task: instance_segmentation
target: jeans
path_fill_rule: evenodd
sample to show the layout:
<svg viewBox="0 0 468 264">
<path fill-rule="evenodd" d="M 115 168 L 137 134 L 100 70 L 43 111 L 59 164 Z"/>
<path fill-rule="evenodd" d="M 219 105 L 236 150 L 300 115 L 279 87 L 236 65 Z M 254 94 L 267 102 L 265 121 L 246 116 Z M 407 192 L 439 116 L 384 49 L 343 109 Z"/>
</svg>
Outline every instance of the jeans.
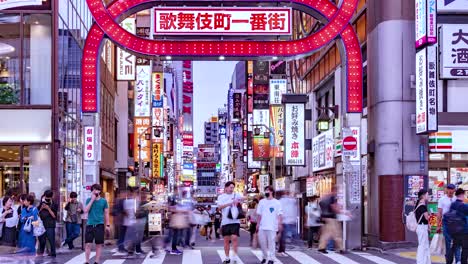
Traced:
<svg viewBox="0 0 468 264">
<path fill-rule="evenodd" d="M 120 251 L 125 251 L 125 239 L 127 227 L 122 224 L 120 227 L 119 233 L 119 237 L 117 243 L 119 252 Z"/>
<path fill-rule="evenodd" d="M 453 257 L 454 253 L 452 251 L 452 243 L 453 239 L 452 238 L 448 232 L 445 224 L 443 224 L 442 228 L 444 239 L 445 237 L 446 252 L 445 256 L 446 260 L 446 263 L 452 263 L 450 262 L 449 261 L 449 256 L 451 255 L 453 261 Z M 460 262 L 461 254 L 461 245 L 457 247 L 453 247 L 455 248 L 455 257 L 456 263 Z"/>
<path fill-rule="evenodd" d="M 279 249 L 278 251 L 281 252 L 285 252 L 286 249 L 285 248 L 286 240 L 291 238 L 294 237 L 296 225 L 294 224 L 283 224 L 283 229 L 281 235 Z"/>
<path fill-rule="evenodd" d="M 454 249 L 457 249 L 454 251 L 460 251 L 460 248 L 462 248 L 461 255 L 461 264 L 467 264 L 468 262 L 468 234 L 458 234 L 453 237 L 453 244 L 451 249 L 448 255 L 447 262 L 445 263 L 452 263 L 453 261 L 454 256 L 453 255 Z M 455 262 L 458 263 L 458 262 L 459 261 Z"/>
<path fill-rule="evenodd" d="M 39 255 L 43 254 L 46 246 L 46 242 L 49 241 L 50 244 L 51 256 L 56 256 L 56 252 L 55 235 L 55 228 L 45 228 L 46 230 L 46 232 L 42 235 L 39 238 L 39 248 L 38 253 Z"/>
<path fill-rule="evenodd" d="M 76 223 L 66 222 L 66 227 L 67 239 L 66 237 L 65 242 L 69 247 L 71 249 L 73 249 L 74 248 L 73 241 L 80 236 L 80 224 Z"/>
<path fill-rule="evenodd" d="M 181 236 L 183 229 L 172 229 L 172 250 L 177 250 L 177 243 L 179 239 L 179 236 Z"/>
</svg>

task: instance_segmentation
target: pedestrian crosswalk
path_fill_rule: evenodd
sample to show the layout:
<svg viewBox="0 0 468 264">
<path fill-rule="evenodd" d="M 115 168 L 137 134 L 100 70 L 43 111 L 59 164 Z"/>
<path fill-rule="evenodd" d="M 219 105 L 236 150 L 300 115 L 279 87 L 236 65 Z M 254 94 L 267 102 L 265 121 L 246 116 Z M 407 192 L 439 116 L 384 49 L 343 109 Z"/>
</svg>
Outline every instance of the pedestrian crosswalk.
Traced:
<svg viewBox="0 0 468 264">
<path fill-rule="evenodd" d="M 225 258 L 225 254 L 223 249 L 218 247 L 204 248 L 190 250 L 184 250 L 182 255 L 171 255 L 162 251 L 155 255 L 151 253 L 132 258 L 125 258 L 121 256 L 113 256 L 113 254 L 108 252 L 101 257 L 101 264 L 210 264 L 221 263 Z M 275 264 L 299 263 L 302 264 L 327 264 L 331 263 L 348 264 L 398 264 L 411 263 L 393 259 L 393 260 L 384 257 L 362 252 L 355 252 L 344 254 L 339 254 L 331 252 L 328 254 L 322 254 L 312 250 L 294 250 L 286 252 L 287 256 L 278 256 Z M 253 250 L 249 248 L 244 248 L 239 250 L 239 254 L 236 264 L 249 264 L 260 263 L 263 257 L 261 250 Z M 64 264 L 84 264 L 84 252 L 67 261 L 61 262 Z M 231 251 L 231 263 L 234 263 L 234 257 Z M 93 251 L 92 255 L 94 258 L 95 254 Z M 94 260 L 92 258 L 91 264 Z"/>
</svg>

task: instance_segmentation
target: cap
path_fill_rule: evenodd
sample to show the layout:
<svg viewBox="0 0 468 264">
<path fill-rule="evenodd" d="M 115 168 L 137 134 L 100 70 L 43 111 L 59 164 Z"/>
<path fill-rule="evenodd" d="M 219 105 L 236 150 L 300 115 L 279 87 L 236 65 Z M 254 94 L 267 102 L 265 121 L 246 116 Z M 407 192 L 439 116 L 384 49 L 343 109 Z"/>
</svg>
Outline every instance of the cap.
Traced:
<svg viewBox="0 0 468 264">
<path fill-rule="evenodd" d="M 448 189 L 455 190 L 456 188 L 457 187 L 453 184 L 447 184 L 446 187 Z"/>
</svg>

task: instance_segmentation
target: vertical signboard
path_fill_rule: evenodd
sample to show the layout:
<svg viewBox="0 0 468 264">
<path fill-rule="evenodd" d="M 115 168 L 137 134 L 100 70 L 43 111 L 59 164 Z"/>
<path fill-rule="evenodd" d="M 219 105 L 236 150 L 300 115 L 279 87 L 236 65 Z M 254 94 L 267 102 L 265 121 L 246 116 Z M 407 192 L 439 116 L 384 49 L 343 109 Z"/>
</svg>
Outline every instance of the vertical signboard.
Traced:
<svg viewBox="0 0 468 264">
<path fill-rule="evenodd" d="M 430 45 L 431 44 L 437 43 L 437 4 L 436 0 L 427 0 L 427 41 Z"/>
<path fill-rule="evenodd" d="M 95 159 L 95 131 L 94 127 L 90 126 L 85 126 L 84 129 L 84 160 L 87 161 L 94 161 Z"/>
<path fill-rule="evenodd" d="M 268 85 L 259 84 L 257 85 L 254 84 L 253 89 L 253 109 L 269 109 L 269 89 Z"/>
<path fill-rule="evenodd" d="M 283 140 L 284 136 L 284 110 L 283 106 L 271 106 L 270 109 L 270 126 L 272 134 L 271 144 L 270 144 L 272 152 L 270 156 L 275 157 L 282 157 L 283 155 L 280 145 Z"/>
<path fill-rule="evenodd" d="M 193 131 L 193 112 L 192 114 L 193 106 L 193 83 L 192 72 L 193 74 L 192 65 L 192 61 L 183 61 L 182 64 L 182 103 L 183 123 L 184 121 L 183 129 L 185 132 L 189 132 Z"/>
<path fill-rule="evenodd" d="M 285 165 L 290 166 L 305 166 L 305 137 L 304 133 L 305 129 L 305 104 L 301 103 L 286 103 L 285 106 L 285 151 L 284 155 L 285 161 Z"/>
<path fill-rule="evenodd" d="M 269 160 L 270 156 L 270 146 L 269 137 L 265 138 L 265 132 L 269 132 L 269 110 L 264 110 L 254 109 L 253 116 L 253 159 L 257 161 L 262 161 Z"/>
<path fill-rule="evenodd" d="M 153 89 L 152 90 L 152 107 L 155 108 L 162 108 L 163 106 L 164 83 L 164 81 L 163 72 L 155 72 L 153 73 L 152 74 L 152 85 Z"/>
<path fill-rule="evenodd" d="M 437 47 L 432 45 L 421 50 L 416 53 L 416 133 L 420 134 L 437 131 L 437 118 L 438 114 L 437 103 L 437 84 L 438 84 L 436 75 L 437 63 Z"/>
<path fill-rule="evenodd" d="M 259 177 L 259 191 L 260 193 L 264 193 L 265 188 L 270 185 L 269 174 L 260 174 Z"/>
<path fill-rule="evenodd" d="M 426 44 L 432 44 L 437 42 L 437 38 L 436 11 L 437 9 L 436 4 L 436 0 L 415 0 L 416 17 L 416 21 L 415 25 L 416 33 L 416 48 L 422 47 Z"/>
<path fill-rule="evenodd" d="M 312 150 L 313 170 L 314 172 L 326 169 L 333 168 L 334 166 L 334 140 L 333 129 L 331 129 L 313 138 L 312 143 Z"/>
<path fill-rule="evenodd" d="M 440 62 L 441 60 L 440 74 L 441 78 L 458 79 L 468 79 L 468 24 L 443 24 L 441 28 L 441 55 Z M 468 9 L 468 1 L 465 1 Z"/>
<path fill-rule="evenodd" d="M 233 119 L 235 119 L 240 120 L 242 117 L 241 110 L 242 112 L 242 94 L 240 93 L 234 93 L 233 96 Z"/>
<path fill-rule="evenodd" d="M 281 100 L 284 93 L 286 93 L 287 89 L 287 79 L 270 79 L 270 85 L 269 83 L 270 93 L 270 105 L 280 105 L 282 104 Z"/>
<path fill-rule="evenodd" d="M 139 163 L 139 149 L 141 153 L 141 158 L 143 162 L 150 162 L 150 140 L 147 140 L 144 134 L 151 132 L 147 129 L 151 126 L 150 121 L 150 117 L 135 117 L 134 120 L 134 160 Z M 141 146 L 140 144 L 141 141 Z"/>
<path fill-rule="evenodd" d="M 150 99 L 151 95 L 150 90 L 150 86 L 151 66 L 136 66 L 137 74 L 134 91 L 134 117 L 150 117 L 150 110 L 151 104 Z"/>
<path fill-rule="evenodd" d="M 268 85 L 269 83 L 269 62 L 267 61 L 253 61 L 253 84 L 256 85 Z"/>
<path fill-rule="evenodd" d="M 248 150 L 247 159 L 247 165 L 248 169 L 260 169 L 261 167 L 261 161 L 255 161 L 253 158 L 253 150 Z"/>
<path fill-rule="evenodd" d="M 154 142 L 152 145 L 152 157 L 153 161 L 152 166 L 152 176 L 155 178 L 159 178 L 163 177 L 163 143 L 161 142 Z"/>
<path fill-rule="evenodd" d="M 121 48 L 117 48 L 117 73 L 116 78 L 123 81 L 130 80 L 135 80 L 135 75 L 136 57 L 127 52 Z M 137 33 L 136 32 L 136 17 L 129 17 L 124 20 L 121 24 L 124 29 L 133 34 Z"/>
</svg>

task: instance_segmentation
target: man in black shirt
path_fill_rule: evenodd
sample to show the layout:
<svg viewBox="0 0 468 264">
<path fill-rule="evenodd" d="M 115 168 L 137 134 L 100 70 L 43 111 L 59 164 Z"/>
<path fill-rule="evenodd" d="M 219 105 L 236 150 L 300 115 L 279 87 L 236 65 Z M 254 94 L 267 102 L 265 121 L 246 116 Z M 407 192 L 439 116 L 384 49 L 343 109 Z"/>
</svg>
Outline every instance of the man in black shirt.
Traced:
<svg viewBox="0 0 468 264">
<path fill-rule="evenodd" d="M 330 239 L 333 239 L 337 248 L 340 253 L 344 253 L 342 238 L 342 234 L 341 225 L 336 218 L 337 214 L 342 212 L 338 203 L 337 202 L 337 190 L 336 186 L 333 186 L 330 194 L 323 198 L 319 204 L 321 208 L 322 212 L 322 220 L 326 223 L 322 228 L 322 233 L 320 237 L 319 247 L 318 251 L 327 254 L 326 246 Z"/>
<path fill-rule="evenodd" d="M 41 219 L 46 230 L 44 234 L 39 237 L 39 247 L 38 254 L 39 256 L 43 254 L 46 246 L 46 242 L 49 241 L 50 247 L 50 257 L 56 257 L 55 232 L 57 216 L 58 206 L 52 200 L 53 196 L 53 192 L 50 190 L 46 190 L 38 208 L 39 210 L 39 215 Z"/>
</svg>

